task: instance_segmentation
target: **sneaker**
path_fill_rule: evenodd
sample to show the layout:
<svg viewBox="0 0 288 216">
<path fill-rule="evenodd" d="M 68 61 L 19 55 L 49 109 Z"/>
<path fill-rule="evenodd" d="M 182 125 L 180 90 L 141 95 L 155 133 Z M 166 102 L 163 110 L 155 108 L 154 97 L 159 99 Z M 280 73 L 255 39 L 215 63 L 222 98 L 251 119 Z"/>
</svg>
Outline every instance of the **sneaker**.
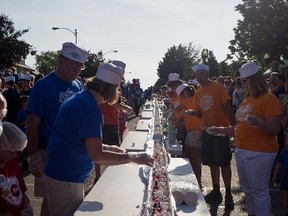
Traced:
<svg viewBox="0 0 288 216">
<path fill-rule="evenodd" d="M 206 203 L 207 202 L 217 202 L 221 203 L 223 198 L 222 199 L 222 195 L 221 192 L 213 190 L 205 196 Z"/>
<path fill-rule="evenodd" d="M 234 204 L 233 197 L 230 193 L 229 195 L 226 195 L 225 198 L 225 209 L 233 210 L 234 208 Z"/>
</svg>

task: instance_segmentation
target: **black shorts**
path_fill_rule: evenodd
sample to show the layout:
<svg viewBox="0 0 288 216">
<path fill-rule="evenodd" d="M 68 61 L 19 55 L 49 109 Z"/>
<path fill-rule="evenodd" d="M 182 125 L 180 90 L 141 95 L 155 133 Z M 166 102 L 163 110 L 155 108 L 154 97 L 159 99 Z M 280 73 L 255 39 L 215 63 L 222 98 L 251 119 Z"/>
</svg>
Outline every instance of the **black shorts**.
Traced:
<svg viewBox="0 0 288 216">
<path fill-rule="evenodd" d="M 230 162 L 232 158 L 232 154 L 230 146 L 230 137 L 226 136 L 213 136 L 209 134 L 205 131 L 204 132 L 203 130 L 201 140 L 202 138 L 201 145 L 201 158 L 203 165 L 214 165 L 222 167 L 229 166 L 230 166 Z"/>
</svg>

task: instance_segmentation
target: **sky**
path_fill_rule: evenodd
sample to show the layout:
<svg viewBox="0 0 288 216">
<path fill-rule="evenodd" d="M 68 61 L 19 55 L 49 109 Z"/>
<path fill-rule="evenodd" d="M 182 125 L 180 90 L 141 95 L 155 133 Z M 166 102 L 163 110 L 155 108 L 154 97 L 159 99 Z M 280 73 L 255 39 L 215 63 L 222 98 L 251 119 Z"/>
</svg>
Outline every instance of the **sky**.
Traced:
<svg viewBox="0 0 288 216">
<path fill-rule="evenodd" d="M 0 0 L 0 12 L 8 16 L 14 23 L 14 27 L 18 30 L 29 28 L 29 32 L 24 34 L 20 39 L 25 41 L 33 46 L 39 55 L 41 52 L 61 50 L 63 42 L 75 42 L 75 36 L 67 30 L 63 29 L 53 31 L 52 27 L 68 28 L 73 32 L 77 29 L 77 38 L 79 46 L 96 54 L 100 51 L 107 54 L 103 57 L 108 60 L 120 60 L 126 63 L 125 81 L 139 78 L 143 89 L 154 85 L 158 78 L 157 69 L 160 61 L 162 61 L 169 48 L 173 46 L 193 44 L 199 50 L 206 48 L 213 51 L 218 62 L 224 60 L 229 52 L 229 41 L 235 39 L 233 30 L 237 25 L 237 20 L 242 19 L 241 15 L 235 10 L 235 6 L 243 2 L 239 0 L 115 0 L 9 0 Z M 27 55 L 26 64 L 33 67 L 35 63 L 35 56 Z M 109 52 L 115 49 L 119 52 Z"/>
</svg>

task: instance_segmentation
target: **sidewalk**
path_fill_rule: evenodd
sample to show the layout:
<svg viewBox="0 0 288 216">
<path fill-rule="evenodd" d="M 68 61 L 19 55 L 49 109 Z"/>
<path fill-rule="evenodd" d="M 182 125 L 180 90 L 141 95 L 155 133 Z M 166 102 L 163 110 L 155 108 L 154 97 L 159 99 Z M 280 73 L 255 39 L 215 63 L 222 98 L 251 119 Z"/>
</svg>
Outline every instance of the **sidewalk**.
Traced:
<svg viewBox="0 0 288 216">
<path fill-rule="evenodd" d="M 243 216 L 248 214 L 245 212 L 244 199 L 244 195 L 241 191 L 239 186 L 237 170 L 236 169 L 236 164 L 234 154 L 231 162 L 232 174 L 232 192 L 235 204 L 234 210 L 230 212 L 225 211 L 224 205 L 224 201 L 219 205 L 214 205 L 210 206 L 210 212 L 212 216 Z M 277 189 L 271 188 L 270 192 L 271 196 L 272 204 L 272 216 L 284 216 L 284 197 L 282 193 Z M 24 177 L 28 190 L 27 194 L 30 199 L 31 203 L 34 210 L 34 216 L 40 216 L 40 207 L 43 199 L 34 197 L 34 193 L 33 188 L 34 177 L 28 173 L 25 178 Z M 203 166 L 202 173 L 202 184 L 204 188 L 203 194 L 205 194 L 212 190 L 210 172 L 208 166 Z M 139 117 L 137 117 L 128 119 L 126 134 L 129 130 L 131 131 L 135 130 Z M 224 196 L 225 188 L 222 179 L 221 180 L 221 191 Z"/>
</svg>

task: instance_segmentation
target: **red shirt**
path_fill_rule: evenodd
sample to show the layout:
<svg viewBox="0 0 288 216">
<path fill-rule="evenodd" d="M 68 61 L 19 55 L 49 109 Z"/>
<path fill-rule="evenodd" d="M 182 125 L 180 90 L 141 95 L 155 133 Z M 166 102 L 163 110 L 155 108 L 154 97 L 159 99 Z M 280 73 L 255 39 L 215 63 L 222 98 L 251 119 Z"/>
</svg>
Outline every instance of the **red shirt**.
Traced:
<svg viewBox="0 0 288 216">
<path fill-rule="evenodd" d="M 100 109 L 102 113 L 105 125 L 114 125 L 118 126 L 119 122 L 118 111 L 113 105 L 109 105 L 108 103 L 101 103 L 100 105 Z"/>
<path fill-rule="evenodd" d="M 0 213 L 10 212 L 11 214 L 16 216 L 20 215 L 20 212 L 23 208 L 23 202 L 24 194 L 27 190 L 23 177 L 21 170 L 18 164 L 13 160 L 11 160 L 7 162 L 3 168 L 0 168 Z"/>
</svg>

